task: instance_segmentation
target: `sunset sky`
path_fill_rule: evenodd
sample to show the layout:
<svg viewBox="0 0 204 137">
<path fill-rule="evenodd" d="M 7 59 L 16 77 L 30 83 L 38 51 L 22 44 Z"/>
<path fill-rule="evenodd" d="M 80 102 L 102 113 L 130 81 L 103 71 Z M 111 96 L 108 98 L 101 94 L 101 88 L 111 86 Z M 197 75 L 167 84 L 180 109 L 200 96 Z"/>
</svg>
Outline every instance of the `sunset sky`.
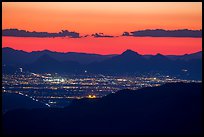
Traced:
<svg viewBox="0 0 204 137">
<path fill-rule="evenodd" d="M 119 36 L 125 31 L 129 32 L 134 31 L 148 29 L 164 29 L 168 30 L 183 29 L 187 29 L 198 30 L 202 29 L 202 2 L 174 2 L 176 3 L 170 2 L 126 2 L 128 3 L 120 2 L 85 2 L 87 3 L 79 2 L 64 2 L 54 3 L 42 2 L 36 3 L 29 2 L 25 3 L 19 2 L 2 2 L 2 28 L 5 29 L 14 28 L 31 31 L 35 31 L 58 32 L 62 30 L 76 31 L 82 35 L 97 33 L 101 32 L 108 35 L 114 35 Z M 110 54 L 121 53 L 125 48 L 136 50 L 142 53 L 153 54 L 157 53 L 170 54 L 184 54 L 202 50 L 202 38 L 126 38 L 122 37 L 112 38 L 84 38 L 72 40 L 65 38 L 56 38 L 51 40 L 48 38 L 21 38 L 3 37 L 3 47 L 11 47 L 28 51 L 47 49 L 66 52 L 71 51 L 104 54 Z M 151 40 L 148 42 L 145 40 Z"/>
</svg>

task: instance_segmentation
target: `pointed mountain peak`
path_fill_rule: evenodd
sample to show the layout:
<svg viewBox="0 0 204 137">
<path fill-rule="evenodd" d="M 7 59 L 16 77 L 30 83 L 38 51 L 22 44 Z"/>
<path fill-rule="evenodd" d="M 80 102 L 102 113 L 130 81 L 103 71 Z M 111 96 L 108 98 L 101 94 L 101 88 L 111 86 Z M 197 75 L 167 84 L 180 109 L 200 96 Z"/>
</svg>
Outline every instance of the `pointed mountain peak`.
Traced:
<svg viewBox="0 0 204 137">
<path fill-rule="evenodd" d="M 12 48 L 8 47 L 5 47 L 1 49 L 3 50 L 1 51 L 6 52 L 12 53 L 15 52 L 19 52 L 20 51 L 21 53 L 22 50 L 16 50 Z M 23 52 L 24 52 L 25 51 L 23 51 Z"/>
<path fill-rule="evenodd" d="M 3 48 L 2 49 L 3 52 L 8 52 L 12 53 L 17 52 L 15 53 L 19 52 L 23 53 L 21 52 L 26 53 L 28 53 L 22 50 L 16 50 L 12 48 L 8 47 L 5 47 Z"/>
<path fill-rule="evenodd" d="M 52 52 L 50 50 L 44 49 L 46 50 L 42 50 L 42 52 Z"/>
<path fill-rule="evenodd" d="M 12 50 L 13 51 L 15 49 L 8 47 L 4 47 L 3 50 Z"/>
<path fill-rule="evenodd" d="M 159 53 L 158 53 L 154 56 L 160 57 L 164 57 L 165 56 Z"/>
<path fill-rule="evenodd" d="M 40 51 L 45 54 L 50 54 L 55 52 L 45 49 L 47 50 Z"/>
<path fill-rule="evenodd" d="M 45 50 L 37 51 L 33 51 L 30 53 L 40 53 L 47 54 L 52 53 L 54 52 L 46 49 Z"/>
<path fill-rule="evenodd" d="M 138 53 L 132 50 L 128 49 L 126 51 L 121 54 L 124 55 L 140 55 Z"/>
<path fill-rule="evenodd" d="M 159 60 L 157 59 L 162 60 L 167 60 L 169 59 L 165 56 L 159 53 L 158 53 L 150 58 L 155 59 L 156 59 Z"/>
</svg>

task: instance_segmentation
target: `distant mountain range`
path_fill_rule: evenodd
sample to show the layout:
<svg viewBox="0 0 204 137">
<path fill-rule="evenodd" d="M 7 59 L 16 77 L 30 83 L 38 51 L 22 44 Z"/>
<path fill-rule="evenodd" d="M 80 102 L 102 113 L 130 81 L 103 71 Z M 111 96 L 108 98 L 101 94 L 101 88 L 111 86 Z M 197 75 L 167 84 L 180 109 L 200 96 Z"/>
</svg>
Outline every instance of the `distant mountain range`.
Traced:
<svg viewBox="0 0 204 137">
<path fill-rule="evenodd" d="M 6 48 L 2 48 L 2 58 L 3 64 L 13 65 L 20 64 L 28 64 L 33 62 L 40 58 L 41 56 L 46 55 L 50 56 L 51 57 L 56 60 L 61 61 L 75 61 L 81 64 L 88 64 L 97 61 L 101 61 L 114 56 L 116 55 L 107 55 L 91 54 L 83 53 L 69 52 L 65 53 L 61 52 L 55 52 L 47 50 L 40 51 L 26 52 L 21 50 L 17 50 L 7 47 Z"/>
<path fill-rule="evenodd" d="M 187 54 L 179 56 L 171 55 L 165 56 L 161 54 L 153 55 L 141 55 L 131 50 L 127 50 L 119 55 L 103 55 L 67 52 L 69 53 L 63 53 L 48 51 L 49 50 L 30 52 L 30 53 L 22 51 L 9 48 L 2 48 L 2 55 L 3 73 L 17 69 L 17 67 L 23 67 L 23 69 L 35 72 L 47 72 L 70 73 L 84 73 L 85 70 L 91 73 L 121 74 L 128 73 L 130 74 L 150 72 L 159 72 L 163 74 L 178 75 L 185 78 L 194 79 L 201 79 L 202 75 L 202 51 L 195 53 L 191 54 Z"/>
<path fill-rule="evenodd" d="M 138 53 L 131 50 L 127 50 L 121 54 L 100 62 L 95 62 L 88 65 L 87 66 L 87 70 L 91 72 L 113 74 L 111 73 L 125 74 L 123 73 L 139 74 L 147 72 L 159 73 L 169 75 L 176 75 L 186 79 L 186 78 L 195 79 L 201 79 L 202 75 L 202 60 L 200 54 L 203 54 L 200 52 L 188 55 L 180 56 L 173 56 L 175 60 L 169 59 L 173 57 L 171 56 L 165 56 L 160 54 L 148 56 L 150 57 L 148 58 L 139 54 Z"/>
<path fill-rule="evenodd" d="M 202 135 L 202 83 L 170 83 L 157 87 L 151 87 L 140 89 L 135 91 L 129 90 L 122 90 L 112 94 L 110 94 L 100 99 L 82 99 L 73 101 L 71 105 L 63 109 L 58 108 L 38 109 L 26 110 L 28 109 L 20 110 L 14 110 L 6 113 L 3 117 L 3 134 L 30 134 L 35 135 L 40 134 L 57 135 L 62 134 L 73 135 L 86 135 L 84 134 L 93 135 L 105 135 L 109 134 L 114 135 L 177 135 Z"/>
</svg>

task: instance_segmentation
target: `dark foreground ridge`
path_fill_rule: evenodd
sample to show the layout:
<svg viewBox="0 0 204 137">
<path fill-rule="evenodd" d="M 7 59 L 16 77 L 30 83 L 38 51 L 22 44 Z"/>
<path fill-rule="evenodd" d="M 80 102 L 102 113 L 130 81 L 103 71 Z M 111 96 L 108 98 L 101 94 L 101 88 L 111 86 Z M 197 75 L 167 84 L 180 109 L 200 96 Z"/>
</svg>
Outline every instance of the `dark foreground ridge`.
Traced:
<svg viewBox="0 0 204 137">
<path fill-rule="evenodd" d="M 136 91 L 128 90 L 122 90 L 104 97 L 101 99 L 87 99 L 75 100 L 70 107 L 62 109 L 48 109 L 14 110 L 6 113 L 3 117 L 3 128 L 4 134 L 135 134 L 139 135 L 143 134 L 147 135 L 151 134 L 162 135 L 201 135 L 202 131 L 202 101 L 201 99 L 202 83 L 173 83 L 169 84 L 166 84 L 159 87 L 145 88 Z"/>
<path fill-rule="evenodd" d="M 30 109 L 37 108 L 44 108 L 49 107 L 44 104 L 40 102 L 35 101 L 32 99 L 23 95 L 16 94 L 12 93 L 2 93 L 2 112 L 4 113 L 11 110 L 15 109 L 24 108 Z"/>
</svg>

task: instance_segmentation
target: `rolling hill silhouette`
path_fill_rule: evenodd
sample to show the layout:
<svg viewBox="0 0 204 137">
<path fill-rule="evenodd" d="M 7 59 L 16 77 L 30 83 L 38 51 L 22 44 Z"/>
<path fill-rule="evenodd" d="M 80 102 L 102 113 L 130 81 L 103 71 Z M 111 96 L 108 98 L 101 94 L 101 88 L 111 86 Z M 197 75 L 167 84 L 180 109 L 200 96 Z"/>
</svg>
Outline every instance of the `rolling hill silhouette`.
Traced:
<svg viewBox="0 0 204 137">
<path fill-rule="evenodd" d="M 123 90 L 119 91 L 114 94 L 110 94 L 100 99 L 84 99 L 76 100 L 69 106 L 63 109 L 43 109 L 21 110 L 14 110 L 6 113 L 3 117 L 3 128 L 4 134 L 84 134 L 125 134 L 148 135 L 202 135 L 202 83 L 170 83 L 157 87 L 152 87 L 140 89 L 135 91 L 129 90 Z"/>
<path fill-rule="evenodd" d="M 178 56 L 172 55 L 167 55 L 168 58 L 172 60 L 186 60 L 186 61 L 194 59 L 201 59 L 202 57 L 202 51 L 198 51 L 200 52 L 196 52 L 191 54 L 186 54 Z"/>
<path fill-rule="evenodd" d="M 177 55 L 166 55 L 164 56 L 171 60 L 186 60 L 186 61 L 194 59 L 201 59 L 202 57 L 202 51 L 198 51 L 200 52 L 196 52 L 191 54 Z M 155 55 L 142 55 L 147 59 L 148 59 L 153 56 Z"/>
</svg>

